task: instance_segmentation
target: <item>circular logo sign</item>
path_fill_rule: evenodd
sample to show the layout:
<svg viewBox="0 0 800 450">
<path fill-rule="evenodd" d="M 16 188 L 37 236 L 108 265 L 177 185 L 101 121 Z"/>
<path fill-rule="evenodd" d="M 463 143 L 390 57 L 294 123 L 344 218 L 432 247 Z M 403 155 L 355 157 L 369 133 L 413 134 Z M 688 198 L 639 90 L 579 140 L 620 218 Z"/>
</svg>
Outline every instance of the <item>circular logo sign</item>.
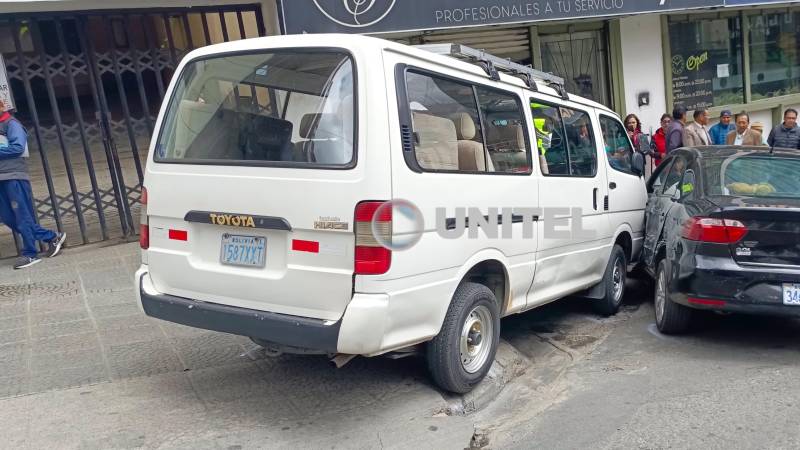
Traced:
<svg viewBox="0 0 800 450">
<path fill-rule="evenodd" d="M 313 0 L 316 7 L 330 20 L 340 25 L 351 28 L 361 28 L 373 25 L 384 19 L 392 10 L 397 0 Z"/>
<path fill-rule="evenodd" d="M 673 75 L 680 75 L 683 73 L 685 66 L 685 60 L 682 55 L 675 55 L 672 59 L 672 71 Z"/>
</svg>

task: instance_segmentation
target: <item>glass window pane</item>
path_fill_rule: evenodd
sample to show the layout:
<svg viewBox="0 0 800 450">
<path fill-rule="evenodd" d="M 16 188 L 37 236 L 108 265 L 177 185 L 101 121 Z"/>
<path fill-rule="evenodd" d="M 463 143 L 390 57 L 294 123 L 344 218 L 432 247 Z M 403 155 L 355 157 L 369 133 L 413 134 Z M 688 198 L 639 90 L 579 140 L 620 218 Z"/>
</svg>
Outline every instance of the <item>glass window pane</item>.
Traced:
<svg viewBox="0 0 800 450">
<path fill-rule="evenodd" d="M 711 19 L 705 18 L 686 21 L 673 21 L 669 23 L 673 101 L 675 105 L 683 105 L 689 110 L 744 102 L 741 19 L 737 16 L 729 18 Z"/>
<path fill-rule="evenodd" d="M 733 156 L 716 167 L 721 170 L 721 176 L 716 177 L 722 180 L 717 189 L 726 195 L 736 195 L 768 197 L 800 198 L 800 179 L 797 175 L 800 170 L 800 159 L 762 157 L 758 156 Z"/>
<path fill-rule="evenodd" d="M 562 107 L 561 112 L 562 119 L 564 126 L 568 143 L 568 147 L 570 167 L 570 173 L 575 176 L 587 176 L 591 177 L 596 174 L 597 166 L 597 151 L 594 137 L 591 131 L 591 121 L 589 117 L 585 112 Z"/>
<path fill-rule="evenodd" d="M 524 173 L 529 172 L 529 154 L 523 129 L 524 119 L 516 98 L 498 91 L 481 88 L 477 88 L 478 98 L 486 133 L 486 145 L 490 159 L 488 172 Z"/>
<path fill-rule="evenodd" d="M 632 160 L 633 150 L 627 133 L 622 124 L 618 120 L 605 116 L 600 116 L 600 123 L 603 134 L 603 140 L 606 153 L 611 167 L 617 170 L 629 173 L 633 173 L 632 166 Z"/>
<path fill-rule="evenodd" d="M 570 175 L 570 170 L 567 149 L 567 141 L 564 135 L 564 129 L 558 108 L 550 105 L 533 102 L 531 103 L 536 139 L 537 150 L 540 156 L 540 162 L 544 174 L 555 175 Z"/>
<path fill-rule="evenodd" d="M 163 128 L 156 149 L 156 161 L 184 160 L 222 164 L 246 161 L 271 162 L 293 162 L 306 164 L 347 165 L 354 159 L 354 81 L 350 56 L 335 52 L 304 53 L 284 52 L 265 53 L 222 56 L 191 62 L 183 71 L 169 105 Z M 277 105 L 262 104 L 256 88 L 267 88 L 274 91 L 292 92 L 284 118 L 277 117 Z"/>
<path fill-rule="evenodd" d="M 486 159 L 477 107 L 472 86 L 433 76 L 409 72 L 406 79 L 409 107 L 411 111 L 413 129 L 415 141 L 415 153 L 418 164 L 426 170 L 481 172 L 486 172 Z"/>
<path fill-rule="evenodd" d="M 800 56 L 798 56 L 798 46 L 800 46 L 800 34 L 797 29 L 800 24 L 800 12 L 757 15 L 749 18 L 749 36 L 751 91 L 753 100 L 792 94 L 800 92 Z"/>
</svg>

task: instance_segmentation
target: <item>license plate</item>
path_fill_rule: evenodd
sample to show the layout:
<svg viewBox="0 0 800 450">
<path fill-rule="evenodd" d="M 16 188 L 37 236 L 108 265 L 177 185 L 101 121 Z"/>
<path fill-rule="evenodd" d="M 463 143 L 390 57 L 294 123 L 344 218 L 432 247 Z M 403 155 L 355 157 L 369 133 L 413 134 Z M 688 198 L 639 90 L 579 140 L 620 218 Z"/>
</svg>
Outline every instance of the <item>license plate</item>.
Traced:
<svg viewBox="0 0 800 450">
<path fill-rule="evenodd" d="M 222 264 L 238 266 L 253 267 L 260 268 L 265 266 L 266 238 L 262 237 L 223 234 L 222 239 L 220 260 Z"/>
<path fill-rule="evenodd" d="M 800 306 L 800 284 L 796 283 L 783 283 L 783 304 L 793 306 Z"/>
</svg>

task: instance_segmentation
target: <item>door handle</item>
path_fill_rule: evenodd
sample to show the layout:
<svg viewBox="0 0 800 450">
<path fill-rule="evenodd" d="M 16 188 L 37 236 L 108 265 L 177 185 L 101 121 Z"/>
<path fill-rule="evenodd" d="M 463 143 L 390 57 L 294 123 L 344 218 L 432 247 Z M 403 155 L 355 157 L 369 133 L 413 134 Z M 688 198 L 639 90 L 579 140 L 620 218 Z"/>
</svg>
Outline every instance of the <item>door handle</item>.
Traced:
<svg viewBox="0 0 800 450">
<path fill-rule="evenodd" d="M 597 199 L 598 188 L 594 188 L 593 191 L 593 207 L 596 212 L 597 208 L 598 210 Z"/>
<path fill-rule="evenodd" d="M 609 188 L 613 190 L 614 189 L 618 186 L 617 185 L 615 182 L 610 182 L 609 184 Z"/>
</svg>

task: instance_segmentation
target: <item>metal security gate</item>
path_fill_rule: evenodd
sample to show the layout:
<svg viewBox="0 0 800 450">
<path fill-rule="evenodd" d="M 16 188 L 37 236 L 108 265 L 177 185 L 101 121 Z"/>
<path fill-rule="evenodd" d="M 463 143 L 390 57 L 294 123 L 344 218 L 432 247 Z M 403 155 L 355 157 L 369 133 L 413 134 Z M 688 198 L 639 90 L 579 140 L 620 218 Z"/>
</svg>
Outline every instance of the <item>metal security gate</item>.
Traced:
<svg viewBox="0 0 800 450">
<path fill-rule="evenodd" d="M 16 116 L 28 129 L 30 157 L 28 162 L 37 217 L 43 226 L 68 232 L 70 246 L 138 234 L 138 210 L 146 155 L 156 116 L 168 84 L 181 58 L 194 48 L 214 43 L 266 35 L 259 5 L 228 6 L 24 15 L 0 15 L 0 47 L 13 97 Z M 0 258 L 16 255 L 20 242 L 6 226 L 0 228 Z"/>
<path fill-rule="evenodd" d="M 540 36 L 542 63 L 542 69 L 559 75 L 565 78 L 568 91 L 611 107 L 610 86 L 608 76 L 608 55 L 605 34 L 603 30 L 564 33 Z"/>
</svg>

